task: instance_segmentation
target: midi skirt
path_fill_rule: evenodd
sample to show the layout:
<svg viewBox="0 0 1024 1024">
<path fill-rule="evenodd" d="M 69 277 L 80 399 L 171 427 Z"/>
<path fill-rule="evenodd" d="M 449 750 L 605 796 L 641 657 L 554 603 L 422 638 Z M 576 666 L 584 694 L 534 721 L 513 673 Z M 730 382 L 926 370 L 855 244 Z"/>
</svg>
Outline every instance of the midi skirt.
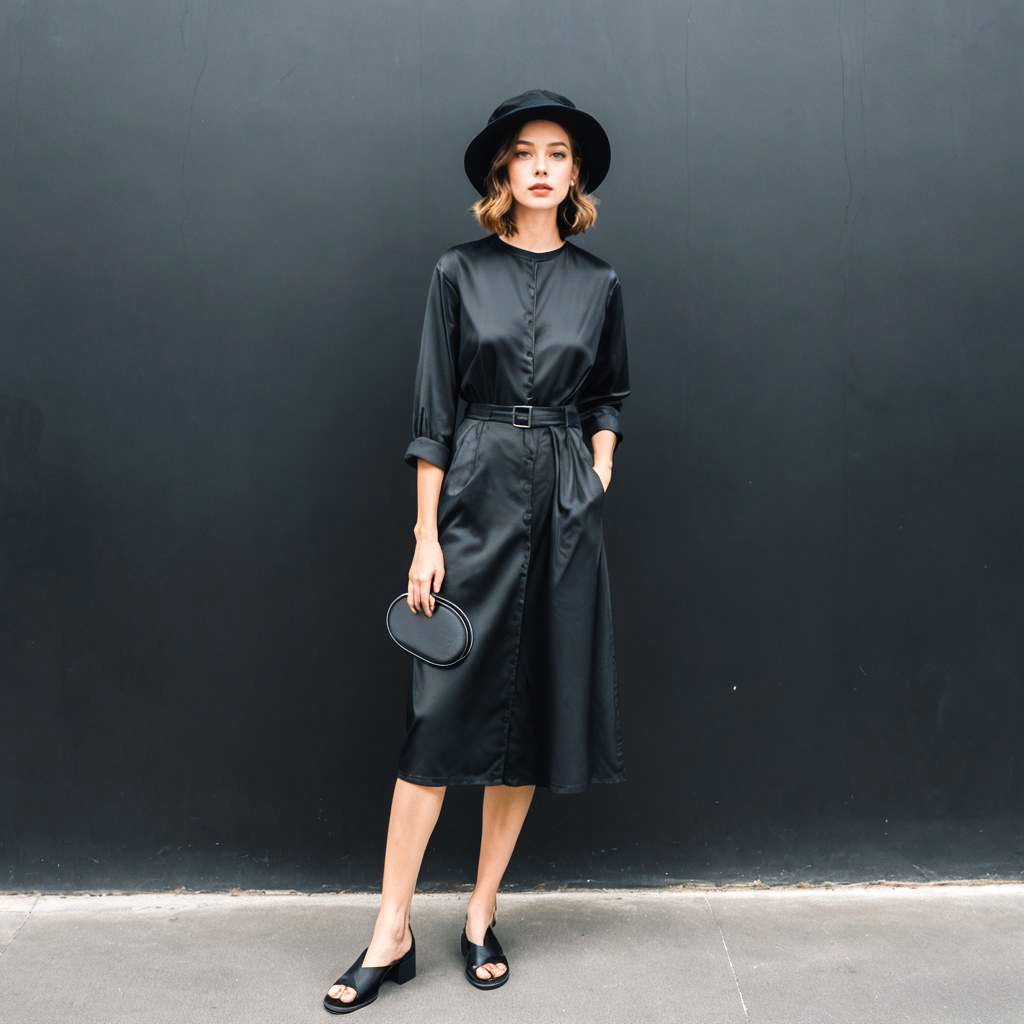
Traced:
<svg viewBox="0 0 1024 1024">
<path fill-rule="evenodd" d="M 446 669 L 414 658 L 398 776 L 410 782 L 432 786 L 466 784 L 544 787 L 555 793 L 579 793 L 592 784 L 626 781 L 609 576 L 603 532 L 604 485 L 592 462 L 575 406 L 565 406 L 559 421 L 521 427 L 498 417 L 495 406 L 471 402 L 454 435 L 452 455 L 438 498 L 438 535 L 446 569 L 439 593 L 463 607 L 473 624 L 474 643 L 467 657 Z"/>
</svg>

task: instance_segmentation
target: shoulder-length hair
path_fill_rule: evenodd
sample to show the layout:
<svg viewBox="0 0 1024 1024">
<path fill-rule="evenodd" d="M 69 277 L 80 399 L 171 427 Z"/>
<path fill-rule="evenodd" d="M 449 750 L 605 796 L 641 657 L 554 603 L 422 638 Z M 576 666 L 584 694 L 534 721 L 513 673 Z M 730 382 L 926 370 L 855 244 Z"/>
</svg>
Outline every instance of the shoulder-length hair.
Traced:
<svg viewBox="0 0 1024 1024">
<path fill-rule="evenodd" d="M 518 131 L 513 131 L 496 152 L 485 180 L 486 195 L 475 202 L 469 209 L 481 227 L 489 232 L 512 235 L 516 233 L 514 196 L 508 179 L 507 168 L 517 148 Z M 586 163 L 574 136 L 566 129 L 570 141 L 571 159 L 581 161 L 576 184 L 570 185 L 567 196 L 559 205 L 556 219 L 560 238 L 588 231 L 596 223 L 598 199 L 586 195 Z"/>
</svg>

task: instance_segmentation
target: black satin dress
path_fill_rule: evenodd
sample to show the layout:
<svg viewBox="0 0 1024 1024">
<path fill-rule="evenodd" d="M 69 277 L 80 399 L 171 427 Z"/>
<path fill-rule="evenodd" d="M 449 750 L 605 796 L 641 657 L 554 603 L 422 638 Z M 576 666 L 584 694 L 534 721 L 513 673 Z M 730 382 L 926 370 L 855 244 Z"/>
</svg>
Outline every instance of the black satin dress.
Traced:
<svg viewBox="0 0 1024 1024">
<path fill-rule="evenodd" d="M 446 470 L 439 497 L 438 532 L 446 569 L 439 593 L 461 605 L 474 625 L 474 645 L 457 665 L 442 669 L 413 658 L 405 738 L 399 755 L 399 777 L 423 785 L 485 784 L 538 785 L 557 793 L 580 793 L 592 783 L 625 781 L 611 597 L 602 526 L 605 491 L 586 441 L 599 429 L 613 430 L 621 447 L 620 412 L 630 392 L 621 285 L 611 265 L 567 240 L 556 250 L 533 254 L 493 235 L 450 247 L 439 258 L 430 281 L 414 388 L 412 436 L 403 459 L 414 468 L 420 457 Z M 496 419 L 457 418 L 460 396 L 465 402 L 576 407 L 576 422 L 523 428 Z"/>
</svg>

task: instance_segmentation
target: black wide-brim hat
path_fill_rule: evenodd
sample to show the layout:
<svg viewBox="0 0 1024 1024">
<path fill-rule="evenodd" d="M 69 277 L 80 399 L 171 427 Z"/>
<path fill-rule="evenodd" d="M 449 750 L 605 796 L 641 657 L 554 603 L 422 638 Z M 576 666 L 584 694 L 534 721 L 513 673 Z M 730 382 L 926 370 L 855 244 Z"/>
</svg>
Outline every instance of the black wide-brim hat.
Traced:
<svg viewBox="0 0 1024 1024">
<path fill-rule="evenodd" d="M 607 175 L 610 165 L 610 143 L 604 128 L 594 116 L 581 110 L 568 98 L 547 90 L 530 90 L 502 102 L 491 114 L 486 126 L 470 142 L 465 152 L 464 167 L 470 181 L 481 196 L 486 196 L 485 181 L 496 151 L 506 135 L 519 125 L 537 119 L 556 121 L 571 132 L 581 148 L 581 191 L 594 192 Z"/>
</svg>

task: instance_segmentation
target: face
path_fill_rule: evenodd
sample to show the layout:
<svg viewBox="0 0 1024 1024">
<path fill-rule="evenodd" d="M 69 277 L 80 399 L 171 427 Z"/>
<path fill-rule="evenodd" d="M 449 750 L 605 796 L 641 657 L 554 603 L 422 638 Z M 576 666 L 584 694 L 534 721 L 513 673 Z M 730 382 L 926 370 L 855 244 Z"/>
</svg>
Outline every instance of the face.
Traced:
<svg viewBox="0 0 1024 1024">
<path fill-rule="evenodd" d="M 573 179 L 578 184 L 579 161 L 572 158 L 569 136 L 559 123 L 546 120 L 535 120 L 522 125 L 516 137 L 516 145 L 507 168 L 509 181 L 515 201 L 528 208 L 556 208 L 566 197 Z"/>
</svg>

